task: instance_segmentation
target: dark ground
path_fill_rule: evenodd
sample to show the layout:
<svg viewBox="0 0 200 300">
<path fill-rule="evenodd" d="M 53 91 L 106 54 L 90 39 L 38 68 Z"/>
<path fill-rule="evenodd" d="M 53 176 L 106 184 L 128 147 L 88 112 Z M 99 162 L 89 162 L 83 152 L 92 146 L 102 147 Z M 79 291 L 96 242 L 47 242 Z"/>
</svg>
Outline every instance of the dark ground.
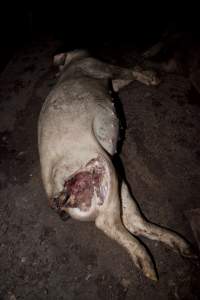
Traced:
<svg viewBox="0 0 200 300">
<path fill-rule="evenodd" d="M 90 223 L 82 223 L 72 220 L 64 222 L 49 208 L 41 182 L 37 148 L 37 123 L 38 115 L 45 98 L 55 81 L 52 65 L 52 56 L 59 47 L 59 43 L 47 38 L 30 43 L 22 49 L 17 51 L 2 73 L 0 79 L 0 203 L 0 299 L 10 300 L 21 299 L 29 300 L 44 299 L 53 300 L 70 299 L 87 300 L 91 299 L 100 300 L 116 299 L 193 300 L 200 299 L 200 280 L 198 263 L 183 259 L 159 243 L 143 239 L 154 257 L 159 275 L 159 282 L 155 283 L 147 279 L 137 270 L 124 250 L 106 237 Z M 127 124 L 126 134 L 121 154 L 121 158 L 125 169 L 127 179 L 142 210 L 149 220 L 170 228 L 182 234 L 198 248 L 187 217 L 192 209 L 199 208 L 200 180 L 200 150 L 199 146 L 200 114 L 200 96 L 185 77 L 177 74 L 162 74 L 162 82 L 158 88 L 144 86 L 136 81 L 120 92 L 120 96 Z M 134 65 L 136 59 L 134 52 L 124 52 L 126 64 Z M 111 50 L 109 56 L 116 56 L 116 50 Z"/>
</svg>

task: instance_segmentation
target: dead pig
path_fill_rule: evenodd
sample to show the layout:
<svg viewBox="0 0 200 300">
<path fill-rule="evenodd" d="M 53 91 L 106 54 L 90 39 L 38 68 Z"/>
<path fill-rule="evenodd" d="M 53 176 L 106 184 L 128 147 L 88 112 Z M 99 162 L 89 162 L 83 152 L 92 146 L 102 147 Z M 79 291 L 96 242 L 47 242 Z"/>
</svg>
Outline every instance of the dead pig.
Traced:
<svg viewBox="0 0 200 300">
<path fill-rule="evenodd" d="M 50 204 L 58 213 L 65 212 L 75 219 L 86 221 L 94 221 L 97 227 L 103 231 L 107 236 L 115 240 L 127 250 L 136 266 L 142 270 L 147 277 L 156 280 L 156 273 L 151 259 L 145 248 L 135 236 L 142 235 L 152 239 L 161 241 L 185 256 L 192 256 L 188 243 L 176 234 L 146 221 L 140 212 L 129 191 L 125 181 L 120 187 L 111 159 L 115 152 L 118 139 L 119 125 L 114 105 L 109 92 L 109 81 L 112 80 L 115 90 L 133 80 L 139 80 L 147 84 L 157 84 L 159 80 L 150 72 L 144 72 L 138 68 L 131 70 L 106 64 L 88 56 L 84 51 L 67 52 L 56 56 L 54 62 L 60 69 L 58 82 L 45 101 L 40 114 L 38 128 L 38 140 L 42 177 L 44 185 Z"/>
</svg>

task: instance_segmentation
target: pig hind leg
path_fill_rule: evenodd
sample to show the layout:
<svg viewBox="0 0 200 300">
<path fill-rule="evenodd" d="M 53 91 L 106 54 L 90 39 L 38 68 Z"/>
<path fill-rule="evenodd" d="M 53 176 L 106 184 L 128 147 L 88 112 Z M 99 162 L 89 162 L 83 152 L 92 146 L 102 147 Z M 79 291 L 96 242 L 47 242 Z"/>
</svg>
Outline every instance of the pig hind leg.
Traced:
<svg viewBox="0 0 200 300">
<path fill-rule="evenodd" d="M 133 262 L 138 268 L 142 270 L 145 275 L 153 280 L 157 280 L 157 277 L 153 262 L 146 249 L 140 241 L 129 233 L 127 229 L 124 226 L 121 219 L 120 200 L 118 188 L 118 180 L 113 166 L 110 160 L 108 158 L 108 166 L 110 182 L 109 186 L 109 191 L 110 197 L 104 203 L 100 208 L 97 216 L 95 222 L 96 226 L 102 231 L 110 238 L 114 240 L 119 244 L 124 247 L 129 254 Z"/>
<path fill-rule="evenodd" d="M 180 236 L 174 232 L 151 223 L 146 220 L 141 214 L 137 205 L 133 199 L 128 189 L 127 185 L 123 181 L 121 190 L 122 206 L 122 219 L 125 227 L 133 234 L 137 236 L 143 236 L 153 240 L 157 240 L 164 243 L 175 251 L 186 257 L 190 257 L 194 256 L 191 248 L 189 244 Z"/>
<path fill-rule="evenodd" d="M 146 249 L 140 241 L 129 233 L 123 225 L 120 218 L 113 218 L 113 215 L 107 214 L 100 214 L 95 221 L 96 226 L 102 231 L 110 238 L 114 240 L 119 244 L 124 247 L 130 256 L 133 262 L 136 266 L 138 268 L 143 272 L 145 276 L 153 280 L 157 280 L 156 272 L 151 258 Z"/>
</svg>

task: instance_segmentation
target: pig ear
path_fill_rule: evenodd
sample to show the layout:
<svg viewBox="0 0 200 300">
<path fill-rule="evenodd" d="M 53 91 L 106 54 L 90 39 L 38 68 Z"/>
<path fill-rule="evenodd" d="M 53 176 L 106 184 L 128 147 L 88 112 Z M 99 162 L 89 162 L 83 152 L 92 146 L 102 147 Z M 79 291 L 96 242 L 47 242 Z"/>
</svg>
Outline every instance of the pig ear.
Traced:
<svg viewBox="0 0 200 300">
<path fill-rule="evenodd" d="M 53 64 L 56 66 L 64 65 L 67 54 L 68 53 L 62 53 L 55 55 L 53 59 Z"/>
</svg>

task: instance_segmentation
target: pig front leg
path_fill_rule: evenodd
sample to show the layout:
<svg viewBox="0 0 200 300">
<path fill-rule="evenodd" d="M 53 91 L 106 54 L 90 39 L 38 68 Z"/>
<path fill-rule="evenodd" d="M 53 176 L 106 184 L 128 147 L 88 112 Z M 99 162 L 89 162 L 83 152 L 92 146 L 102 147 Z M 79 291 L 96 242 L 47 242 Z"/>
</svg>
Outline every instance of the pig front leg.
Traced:
<svg viewBox="0 0 200 300">
<path fill-rule="evenodd" d="M 149 222 L 142 216 L 137 205 L 133 199 L 131 195 L 125 182 L 123 182 L 121 190 L 122 206 L 122 216 L 123 222 L 126 228 L 132 233 L 137 236 L 143 236 L 153 240 L 157 240 L 164 243 L 175 251 L 186 257 L 194 257 L 193 251 L 188 243 L 181 237 L 177 234 L 169 230 L 156 225 Z"/>
<path fill-rule="evenodd" d="M 160 83 L 160 79 L 156 76 L 155 72 L 151 70 L 145 70 L 138 66 L 136 66 L 131 72 L 129 79 L 113 79 L 112 82 L 113 89 L 116 93 L 117 92 L 121 89 L 126 86 L 134 80 L 136 80 L 148 86 L 153 85 L 151 86 L 155 86 L 159 84 Z M 131 78 L 132 76 L 132 80 Z"/>
<path fill-rule="evenodd" d="M 126 86 L 130 83 L 135 80 L 140 82 L 148 86 L 156 86 L 160 84 L 160 80 L 157 76 L 154 70 L 146 70 L 139 66 L 136 66 L 132 69 L 125 69 L 113 66 L 109 66 L 113 72 L 112 75 L 113 75 L 112 82 L 113 89 L 116 93 L 117 92 L 122 88 Z"/>
<path fill-rule="evenodd" d="M 110 70 L 110 75 L 111 73 L 113 87 L 115 87 L 119 81 L 120 85 L 120 88 L 127 85 L 130 81 L 132 81 L 136 80 L 144 84 L 149 86 L 150 85 L 155 86 L 159 84 L 161 80 L 157 77 L 156 73 L 152 70 L 146 70 L 139 66 L 135 66 L 134 68 L 127 69 L 129 68 L 124 68 L 112 65 L 108 65 L 108 70 Z M 116 92 L 119 90 L 115 90 Z"/>
<path fill-rule="evenodd" d="M 143 57 L 147 59 L 154 57 L 159 54 L 159 52 L 163 49 L 164 45 L 165 44 L 161 41 L 157 43 L 143 53 Z"/>
<path fill-rule="evenodd" d="M 123 86 L 127 85 L 130 81 L 136 80 L 146 85 L 157 85 L 160 83 L 160 79 L 159 79 L 154 71 L 150 70 L 143 70 L 141 67 L 137 66 L 133 68 L 126 68 L 113 65 L 105 63 L 93 58 L 88 58 L 84 59 L 80 66 L 80 67 L 84 73 L 85 74 L 94 78 L 101 79 L 112 79 L 113 85 L 115 87 L 120 84 L 120 88 Z M 119 89 L 115 89 L 116 92 Z"/>
</svg>

